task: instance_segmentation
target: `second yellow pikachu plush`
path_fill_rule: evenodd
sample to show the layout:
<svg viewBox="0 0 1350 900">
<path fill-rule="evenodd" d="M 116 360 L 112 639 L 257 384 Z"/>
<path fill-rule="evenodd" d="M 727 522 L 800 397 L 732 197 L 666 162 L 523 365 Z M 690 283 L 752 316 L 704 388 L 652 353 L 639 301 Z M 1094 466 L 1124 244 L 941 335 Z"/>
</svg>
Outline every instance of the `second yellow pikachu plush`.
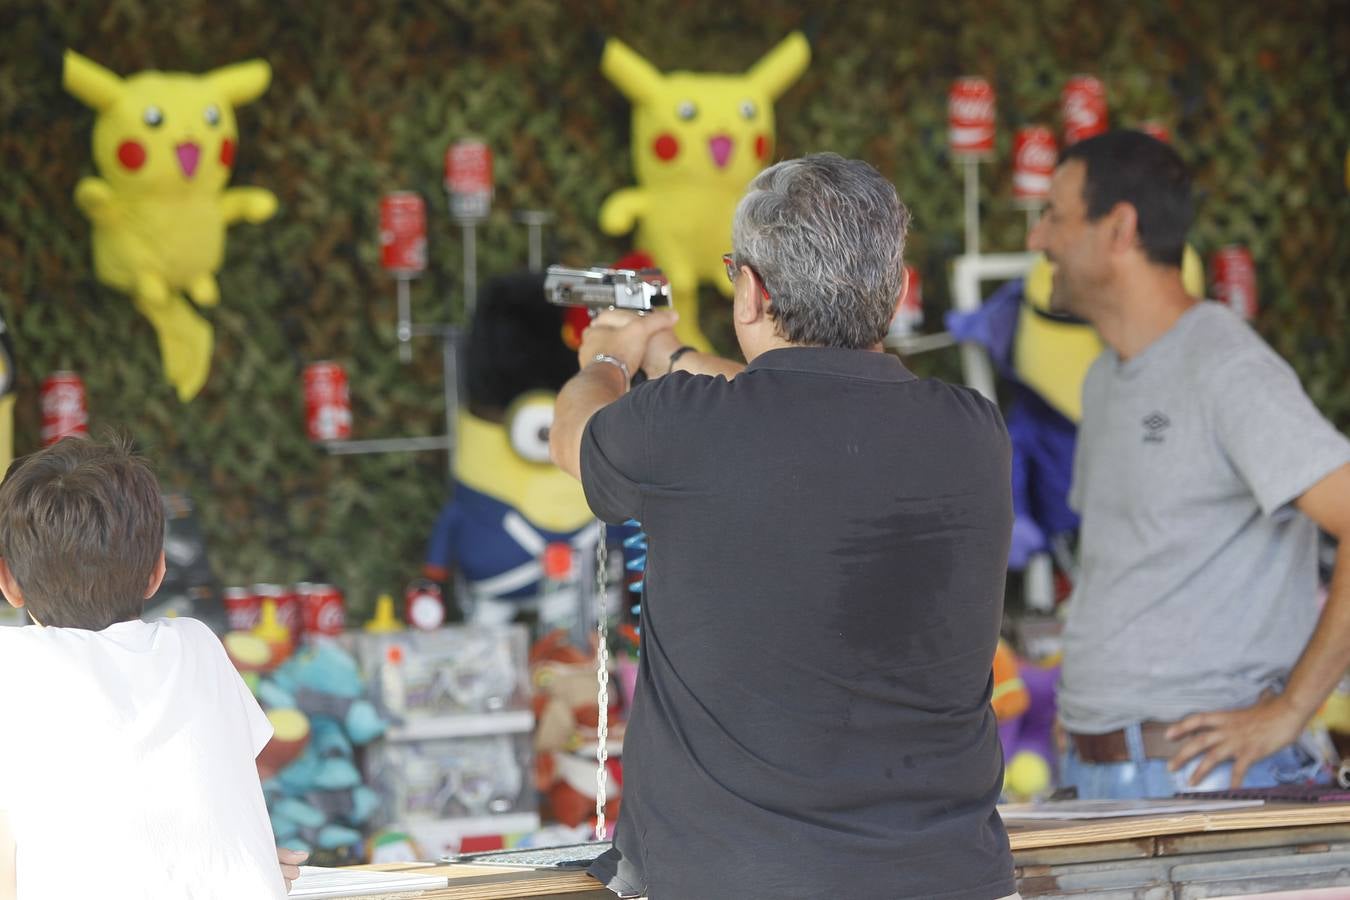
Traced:
<svg viewBox="0 0 1350 900">
<path fill-rule="evenodd" d="M 726 297 L 732 294 L 720 256 L 731 249 L 731 226 L 734 209 L 751 179 L 773 158 L 775 134 L 772 102 L 797 80 L 810 62 L 810 45 L 801 33 L 792 33 L 744 74 L 728 75 L 682 72 L 662 73 L 622 42 L 612 38 L 606 42 L 600 69 L 633 103 L 631 149 L 638 186 L 617 191 L 606 199 L 599 214 L 602 231 L 616 236 L 637 227 L 636 246 L 649 253 L 671 282 L 672 303 L 681 316 L 676 331 L 684 342 L 704 350 L 710 349 L 698 323 L 697 289 L 700 282 L 712 282 Z"/>
<path fill-rule="evenodd" d="M 187 298 L 204 308 L 220 301 L 215 275 L 223 259 L 226 226 L 241 219 L 257 223 L 272 217 L 278 205 L 274 194 L 261 188 L 225 188 L 234 166 L 238 137 L 233 107 L 252 101 L 266 90 L 272 74 L 267 62 L 255 60 L 222 67 L 202 75 L 147 70 L 124 79 L 73 51 L 66 51 L 63 87 L 97 112 L 93 132 L 93 158 L 99 176 L 80 179 L 75 192 L 76 203 L 92 224 L 95 270 L 100 281 L 129 294 L 156 330 L 167 378 L 185 403 L 199 393 L 209 373 L 213 343 L 212 327 Z"/>
</svg>

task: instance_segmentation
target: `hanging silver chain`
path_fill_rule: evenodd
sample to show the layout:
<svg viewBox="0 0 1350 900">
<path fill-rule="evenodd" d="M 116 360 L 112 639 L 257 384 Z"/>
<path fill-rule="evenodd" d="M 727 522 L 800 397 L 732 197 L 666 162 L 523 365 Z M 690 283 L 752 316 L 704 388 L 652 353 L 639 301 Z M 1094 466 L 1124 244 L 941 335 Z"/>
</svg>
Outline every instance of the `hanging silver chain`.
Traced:
<svg viewBox="0 0 1350 900">
<path fill-rule="evenodd" d="M 596 557 L 597 563 L 596 571 L 597 663 L 597 673 L 598 691 L 597 695 L 598 717 L 597 731 L 596 812 L 595 836 L 598 841 L 606 839 L 606 820 L 605 811 L 607 787 L 607 772 L 608 710 L 609 654 L 607 640 L 607 562 L 606 527 L 602 520 L 599 528 Z"/>
</svg>

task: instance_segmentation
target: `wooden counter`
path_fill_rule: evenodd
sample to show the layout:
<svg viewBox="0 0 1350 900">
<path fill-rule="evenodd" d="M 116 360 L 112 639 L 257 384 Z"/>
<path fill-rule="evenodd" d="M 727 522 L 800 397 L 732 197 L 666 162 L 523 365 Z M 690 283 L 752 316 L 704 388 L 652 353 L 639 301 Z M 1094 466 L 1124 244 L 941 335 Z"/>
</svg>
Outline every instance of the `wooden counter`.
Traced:
<svg viewBox="0 0 1350 900">
<path fill-rule="evenodd" d="M 1261 807 L 1085 821 L 1039 820 L 1010 823 L 1008 828 L 1021 892 L 1026 897 L 1136 898 L 1140 900 L 1234 896 L 1281 888 L 1311 889 L 1350 884 L 1350 804 L 1270 804 Z M 449 888 L 397 896 L 422 900 L 498 900 L 565 896 L 577 900 L 600 900 L 614 896 L 588 875 L 574 870 L 528 869 L 484 865 L 409 863 L 372 866 L 366 868 L 416 871 L 450 878 Z"/>
</svg>

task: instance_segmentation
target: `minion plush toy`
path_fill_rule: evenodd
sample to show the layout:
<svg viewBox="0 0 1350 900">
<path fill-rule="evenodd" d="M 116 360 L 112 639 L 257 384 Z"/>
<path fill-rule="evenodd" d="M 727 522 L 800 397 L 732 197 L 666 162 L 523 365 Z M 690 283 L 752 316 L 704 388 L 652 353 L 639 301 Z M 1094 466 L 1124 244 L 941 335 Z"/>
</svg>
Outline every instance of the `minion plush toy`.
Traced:
<svg viewBox="0 0 1350 900">
<path fill-rule="evenodd" d="M 220 300 L 215 275 L 223 259 L 226 227 L 235 221 L 263 222 L 278 208 L 275 195 L 261 188 L 226 188 L 235 162 L 238 135 L 233 108 L 257 98 L 268 87 L 272 73 L 266 61 L 255 60 L 222 67 L 203 75 L 147 71 L 124 79 L 75 52 L 66 51 L 63 82 L 67 91 L 95 110 L 93 158 L 100 177 L 83 177 L 75 188 L 75 202 L 93 225 L 94 265 L 99 281 L 131 295 L 138 311 L 150 321 L 157 334 L 166 376 L 185 403 L 199 392 L 209 374 L 214 330 L 196 307 L 214 307 Z"/>
<path fill-rule="evenodd" d="M 1052 538 L 1078 530 L 1079 518 L 1067 504 L 1078 423 L 1081 418 L 1081 390 L 1089 367 L 1103 347 L 1092 326 L 1074 317 L 1052 313 L 1049 307 L 1053 265 L 1040 255 L 1025 278 L 1006 282 L 973 313 L 949 312 L 946 326 L 956 340 L 977 342 L 987 350 L 998 374 L 1013 386 L 1013 399 L 1005 419 L 1012 443 L 1014 526 L 1008 568 L 1021 570 L 1033 554 L 1049 549 Z M 1187 245 L 1182 266 L 1183 283 L 1191 296 L 1204 297 L 1204 273 L 1198 254 Z"/>
<path fill-rule="evenodd" d="M 542 274 L 526 272 L 493 278 L 483 285 L 474 314 L 465 354 L 467 407 L 458 415 L 453 492 L 436 522 L 429 543 L 423 575 L 438 582 L 457 576 L 460 605 L 468 620 L 488 623 L 508 621 L 538 596 L 545 547 L 567 542 L 584 555 L 594 547 L 598 529 L 579 483 L 551 463 L 547 440 L 557 391 L 577 370 L 576 354 L 563 343 L 563 310 L 545 302 Z"/>
</svg>

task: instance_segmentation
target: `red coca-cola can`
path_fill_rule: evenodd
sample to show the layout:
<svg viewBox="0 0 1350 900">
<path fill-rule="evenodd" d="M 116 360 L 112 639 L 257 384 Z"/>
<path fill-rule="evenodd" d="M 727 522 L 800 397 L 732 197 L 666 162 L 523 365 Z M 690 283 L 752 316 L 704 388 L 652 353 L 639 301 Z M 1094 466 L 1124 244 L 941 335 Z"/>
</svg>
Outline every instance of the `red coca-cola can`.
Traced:
<svg viewBox="0 0 1350 900">
<path fill-rule="evenodd" d="M 1155 120 L 1144 121 L 1139 127 L 1139 130 L 1164 143 L 1171 143 L 1171 135 L 1169 129 L 1163 124 Z"/>
<path fill-rule="evenodd" d="M 493 190 L 493 162 L 491 149 L 480 140 L 465 139 L 457 142 L 448 148 L 445 157 L 445 187 L 449 194 L 452 217 L 463 219 L 478 219 L 486 217 L 490 209 Z"/>
<path fill-rule="evenodd" d="M 348 381 L 342 366 L 334 361 L 320 361 L 308 365 L 303 374 L 306 408 L 306 423 L 309 439 L 316 441 L 345 440 L 351 438 L 352 422 Z"/>
<path fill-rule="evenodd" d="M 1043 126 L 1031 126 L 1019 129 L 1015 135 L 1013 183 L 1015 201 L 1023 205 L 1041 205 L 1048 196 L 1050 183 L 1057 161 L 1058 152 L 1054 136 L 1050 128 Z"/>
<path fill-rule="evenodd" d="M 1254 262 L 1248 248 L 1238 245 L 1229 245 L 1215 252 L 1212 258 L 1215 299 L 1227 305 L 1244 318 L 1250 320 L 1256 315 L 1258 300 Z"/>
<path fill-rule="evenodd" d="M 993 89 L 985 79 L 974 77 L 962 77 L 954 82 L 949 93 L 949 135 L 951 152 L 955 155 L 966 156 L 986 155 L 992 152 L 995 129 L 995 95 Z"/>
<path fill-rule="evenodd" d="M 380 237 L 382 266 L 387 270 L 401 277 L 411 277 L 424 271 L 426 267 L 426 221 L 425 204 L 420 195 L 405 190 L 384 195 L 380 204 Z"/>
<path fill-rule="evenodd" d="M 1064 88 L 1061 97 L 1061 106 L 1066 146 L 1101 133 L 1108 129 L 1108 121 L 1105 89 L 1101 81 L 1090 75 L 1077 75 L 1070 79 Z"/>
<path fill-rule="evenodd" d="M 239 586 L 226 587 L 223 593 L 223 601 L 229 631 L 244 631 L 253 629 L 260 622 L 261 598 L 247 587 Z"/>
<path fill-rule="evenodd" d="M 44 446 L 50 446 L 64 437 L 72 435 L 86 435 L 88 431 L 88 420 L 85 389 L 81 379 L 76 373 L 68 371 L 58 371 L 50 374 L 44 379 L 41 389 L 41 403 L 42 417 L 41 436 Z"/>
<path fill-rule="evenodd" d="M 306 634 L 333 636 L 342 634 L 345 628 L 345 604 L 342 592 L 333 585 L 305 583 L 296 587 L 300 596 L 303 614 L 303 626 Z"/>
<path fill-rule="evenodd" d="M 300 635 L 303 624 L 300 597 L 295 591 L 284 585 L 271 583 L 258 583 L 251 586 L 252 591 L 258 599 L 259 605 L 270 599 L 275 605 L 277 622 L 288 630 L 293 639 Z"/>
</svg>

